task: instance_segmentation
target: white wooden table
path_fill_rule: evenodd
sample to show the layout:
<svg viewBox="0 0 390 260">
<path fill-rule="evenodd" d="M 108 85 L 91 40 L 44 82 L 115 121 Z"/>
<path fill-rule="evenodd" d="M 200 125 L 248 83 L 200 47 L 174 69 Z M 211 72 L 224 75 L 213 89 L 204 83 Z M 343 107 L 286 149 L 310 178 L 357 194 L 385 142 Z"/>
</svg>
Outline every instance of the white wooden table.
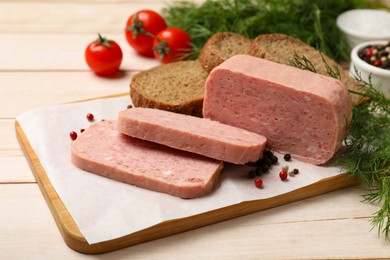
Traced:
<svg viewBox="0 0 390 260">
<path fill-rule="evenodd" d="M 123 29 L 130 14 L 142 8 L 158 10 L 168 1 L 82 0 L 62 0 L 54 2 L 42 0 L 0 0 L 0 194 L 0 259 L 85 259 L 92 258 L 115 259 L 145 258 L 160 259 L 206 258 L 219 259 L 223 258 L 284 259 L 340 258 L 390 258 L 390 244 L 377 236 L 377 229 L 371 230 L 370 219 L 380 207 L 361 202 L 365 190 L 356 186 L 236 219 L 98 256 L 89 256 L 78 253 L 67 247 L 62 238 L 17 141 L 14 127 L 15 117 L 28 109 L 50 105 L 127 92 L 131 73 L 141 70 L 131 58 L 131 51 L 124 38 Z M 88 43 L 95 39 L 98 32 L 117 41 L 121 46 L 124 53 L 122 68 L 124 76 L 114 79 L 99 78 L 89 71 L 84 61 L 84 50 Z"/>
</svg>

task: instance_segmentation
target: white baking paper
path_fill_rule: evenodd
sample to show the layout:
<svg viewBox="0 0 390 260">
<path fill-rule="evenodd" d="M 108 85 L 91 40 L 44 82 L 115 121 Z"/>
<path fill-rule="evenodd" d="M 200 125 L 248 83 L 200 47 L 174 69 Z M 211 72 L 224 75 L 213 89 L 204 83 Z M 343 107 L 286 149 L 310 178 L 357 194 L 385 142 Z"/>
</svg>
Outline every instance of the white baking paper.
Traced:
<svg viewBox="0 0 390 260">
<path fill-rule="evenodd" d="M 256 200 L 268 198 L 288 192 L 314 183 L 326 178 L 340 174 L 341 169 L 336 167 L 319 167 L 293 160 L 286 163 L 279 154 L 279 164 L 273 167 L 269 173 L 262 176 L 264 186 L 261 190 L 255 187 L 252 180 L 248 178 L 248 171 L 253 168 L 246 166 L 225 165 L 218 188 L 210 194 L 204 197 L 193 199 L 182 199 L 169 195 L 151 191 L 115 181 L 80 170 L 73 165 L 70 160 L 70 132 L 86 128 L 91 124 L 86 118 L 86 114 L 93 113 L 96 121 L 104 119 L 116 119 L 118 112 L 125 109 L 131 102 L 129 96 L 117 98 L 103 99 L 78 103 L 54 106 L 28 111 L 16 117 L 28 138 L 54 188 L 61 199 L 87 241 L 92 244 L 121 237 L 141 230 L 168 220 L 177 219 L 205 212 L 246 201 Z M 287 181 L 281 181 L 278 174 L 282 165 L 287 164 L 291 168 L 298 168 L 301 172 L 293 177 L 289 177 Z"/>
</svg>

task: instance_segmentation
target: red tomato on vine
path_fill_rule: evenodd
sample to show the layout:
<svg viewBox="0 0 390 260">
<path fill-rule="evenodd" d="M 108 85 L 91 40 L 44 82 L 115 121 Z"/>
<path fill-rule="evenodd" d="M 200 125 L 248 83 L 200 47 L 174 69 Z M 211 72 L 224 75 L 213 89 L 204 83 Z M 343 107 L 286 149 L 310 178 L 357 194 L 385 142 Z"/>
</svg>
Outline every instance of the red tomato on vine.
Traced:
<svg viewBox="0 0 390 260">
<path fill-rule="evenodd" d="M 103 37 L 99 34 L 99 38 L 93 42 L 88 45 L 85 51 L 85 58 L 88 65 L 92 71 L 99 75 L 104 76 L 110 76 L 114 74 L 119 68 L 122 61 L 123 56 L 122 51 L 119 45 L 115 41 L 109 40 Z"/>
<path fill-rule="evenodd" d="M 152 48 L 155 35 L 167 27 L 165 20 L 157 13 L 151 10 L 140 10 L 134 14 L 129 17 L 126 28 L 125 33 L 126 39 L 129 44 L 134 48 L 137 53 L 144 56 L 153 57 L 153 52 Z"/>
<path fill-rule="evenodd" d="M 188 33 L 183 30 L 179 28 L 174 27 L 170 27 L 163 30 L 157 34 L 156 39 L 154 39 L 153 48 L 154 52 L 154 56 L 159 59 L 163 63 L 168 63 L 174 61 L 183 60 L 187 59 L 192 50 L 191 42 L 192 42 L 191 38 Z"/>
</svg>

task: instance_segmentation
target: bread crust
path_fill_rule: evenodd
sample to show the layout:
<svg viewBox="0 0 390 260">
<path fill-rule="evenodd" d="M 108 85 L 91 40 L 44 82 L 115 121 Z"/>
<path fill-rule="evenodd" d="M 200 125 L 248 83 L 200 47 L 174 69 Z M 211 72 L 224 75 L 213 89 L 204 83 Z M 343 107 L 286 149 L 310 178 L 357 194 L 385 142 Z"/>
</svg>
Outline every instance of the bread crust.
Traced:
<svg viewBox="0 0 390 260">
<path fill-rule="evenodd" d="M 231 57 L 238 54 L 246 54 L 248 49 L 251 44 L 251 39 L 239 34 L 231 32 L 219 32 L 215 34 L 206 42 L 201 51 L 198 58 L 204 70 L 210 73 L 212 69 Z"/>
</svg>

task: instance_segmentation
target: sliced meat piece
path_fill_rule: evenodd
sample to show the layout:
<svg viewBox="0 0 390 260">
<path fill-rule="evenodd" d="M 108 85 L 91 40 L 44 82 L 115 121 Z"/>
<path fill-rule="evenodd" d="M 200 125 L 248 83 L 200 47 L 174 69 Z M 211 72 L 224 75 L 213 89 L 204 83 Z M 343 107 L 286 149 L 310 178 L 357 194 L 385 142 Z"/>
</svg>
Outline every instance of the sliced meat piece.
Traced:
<svg viewBox="0 0 390 260">
<path fill-rule="evenodd" d="M 351 111 L 352 107 L 350 98 L 346 89 L 342 82 L 326 76 L 298 69 L 293 67 L 246 55 L 238 55 L 229 59 L 214 69 L 209 76 L 206 82 L 206 88 L 203 111 L 205 117 L 261 134 L 267 138 L 267 144 L 270 148 L 283 153 L 290 153 L 297 159 L 314 164 L 322 164 L 328 161 L 340 147 L 347 130 L 347 126 L 351 119 Z"/>
<path fill-rule="evenodd" d="M 115 130 L 116 121 L 103 121 L 98 123 L 93 124 L 82 133 L 79 136 L 71 145 L 71 156 L 73 164 L 82 169 L 111 179 L 135 185 L 147 189 L 165 193 L 184 198 L 193 198 L 202 196 L 210 192 L 214 186 L 218 176 L 222 169 L 223 163 L 209 158 L 177 150 L 164 146 L 124 135 Z"/>
<path fill-rule="evenodd" d="M 239 164 L 243 164 L 257 161 L 261 156 L 266 144 L 266 138 L 258 134 L 208 119 L 185 115 L 156 109 L 140 108 L 133 108 L 120 112 L 117 127 L 118 131 L 131 136 L 169 146 L 175 148 L 195 153 L 219 160 Z"/>
</svg>

